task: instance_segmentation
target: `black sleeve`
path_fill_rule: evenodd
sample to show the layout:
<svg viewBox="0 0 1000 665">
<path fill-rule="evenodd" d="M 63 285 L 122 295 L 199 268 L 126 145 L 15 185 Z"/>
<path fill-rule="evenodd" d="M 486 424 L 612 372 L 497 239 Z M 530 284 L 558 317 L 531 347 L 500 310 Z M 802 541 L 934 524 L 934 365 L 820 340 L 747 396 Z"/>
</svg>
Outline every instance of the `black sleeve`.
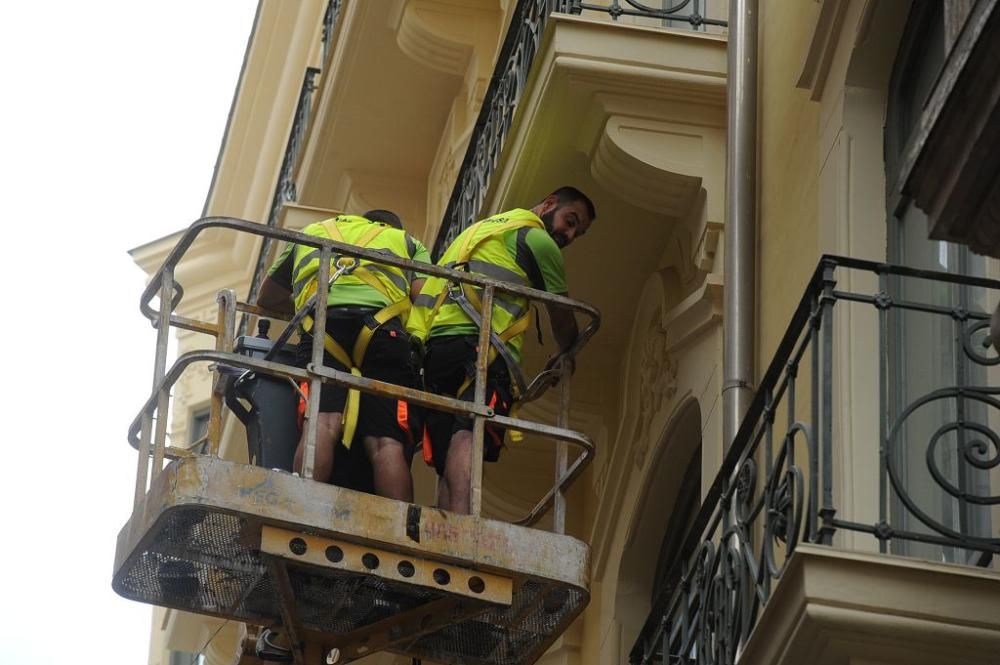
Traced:
<svg viewBox="0 0 1000 665">
<path fill-rule="evenodd" d="M 292 249 L 293 245 L 289 242 L 286 246 L 275 262 L 268 271 L 268 278 L 272 280 L 275 284 L 284 288 L 291 292 L 292 288 L 293 267 L 294 261 Z"/>
<path fill-rule="evenodd" d="M 536 259 L 527 242 L 527 235 L 532 227 L 523 227 L 517 230 L 516 245 L 516 255 L 515 260 L 518 265 L 527 275 L 533 288 L 540 290 L 546 290 L 546 285 Z"/>
</svg>

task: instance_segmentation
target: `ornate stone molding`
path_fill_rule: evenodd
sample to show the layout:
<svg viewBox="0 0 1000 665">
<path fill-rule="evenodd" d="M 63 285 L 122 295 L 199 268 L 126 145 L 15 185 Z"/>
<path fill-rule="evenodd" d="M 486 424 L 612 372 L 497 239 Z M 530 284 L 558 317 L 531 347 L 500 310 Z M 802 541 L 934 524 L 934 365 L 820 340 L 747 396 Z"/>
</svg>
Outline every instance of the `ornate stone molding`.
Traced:
<svg viewBox="0 0 1000 665">
<path fill-rule="evenodd" d="M 693 262 L 698 271 L 708 273 L 714 271 L 716 254 L 719 247 L 722 234 L 723 226 L 720 222 L 706 220 L 702 227 L 694 249 Z"/>
<path fill-rule="evenodd" d="M 500 16 L 496 0 L 466 0 L 462 2 L 451 0 L 410 0 L 398 15 L 398 21 L 395 25 L 397 44 L 404 53 L 416 61 L 442 72 L 457 75 L 464 75 L 477 47 L 492 47 L 495 42 L 495 37 L 488 45 L 481 42 L 488 33 L 495 33 Z"/>
<path fill-rule="evenodd" d="M 725 163 L 725 40 L 714 36 L 676 31 L 659 31 L 601 23 L 554 13 L 549 19 L 521 99 L 512 120 L 481 206 L 472 206 L 486 210 L 502 209 L 505 204 L 538 197 L 539 178 L 555 170 L 577 169 L 582 156 L 588 177 L 645 210 L 660 210 L 677 197 L 661 197 L 662 187 L 688 186 L 682 176 L 702 177 L 701 187 L 721 193 L 723 168 L 715 175 L 714 162 Z M 643 150 L 642 141 L 651 136 L 670 151 L 703 136 L 702 170 L 687 149 L 677 151 L 685 156 L 674 163 L 668 153 L 654 156 Z M 719 211 L 709 210 L 710 219 L 722 219 L 722 199 L 719 195 Z M 594 55 L 598 46 L 603 53 L 616 53 L 615 59 Z M 681 177 L 666 180 L 664 171 Z"/>
<path fill-rule="evenodd" d="M 848 0 L 821 0 L 819 13 L 800 76 L 796 84 L 797 87 L 809 90 L 811 99 L 817 101 L 821 98 L 839 41 L 839 37 L 848 6 Z"/>
<path fill-rule="evenodd" d="M 690 128 L 678 124 L 612 115 L 607 120 L 592 157 L 591 173 L 595 180 L 620 193 L 622 197 L 641 207 L 672 217 L 682 217 L 689 211 L 702 185 L 702 178 L 698 174 L 704 171 L 703 138 Z"/>
<path fill-rule="evenodd" d="M 722 279 L 714 275 L 704 275 L 700 285 L 684 297 L 678 296 L 676 270 L 667 269 L 653 274 L 647 282 L 637 309 L 623 368 L 619 426 L 611 441 L 609 459 L 603 463 L 594 481 L 600 507 L 591 532 L 595 576 L 600 576 L 618 529 L 613 522 L 621 517 L 629 487 L 646 471 L 653 446 L 663 444 L 662 433 L 668 430 L 680 403 L 701 395 L 706 378 L 718 362 L 718 343 L 706 343 L 712 334 L 721 334 Z M 703 417 L 711 417 L 706 404 Z"/>
</svg>

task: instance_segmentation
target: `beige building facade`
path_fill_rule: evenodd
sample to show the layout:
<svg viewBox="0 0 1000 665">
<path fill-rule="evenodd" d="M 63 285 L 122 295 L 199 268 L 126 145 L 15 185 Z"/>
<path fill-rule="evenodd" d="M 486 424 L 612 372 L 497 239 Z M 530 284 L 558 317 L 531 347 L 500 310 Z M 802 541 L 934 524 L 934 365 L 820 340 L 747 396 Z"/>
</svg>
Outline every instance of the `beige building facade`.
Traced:
<svg viewBox="0 0 1000 665">
<path fill-rule="evenodd" d="M 755 364 L 757 397 L 735 443 L 723 441 L 727 116 L 727 2 L 659 3 L 646 16 L 616 15 L 643 3 L 524 0 L 261 0 L 204 214 L 248 220 L 294 230 L 342 211 L 388 208 L 400 214 L 409 232 L 437 250 L 470 218 L 533 204 L 560 185 L 575 185 L 592 196 L 599 215 L 594 227 L 565 254 L 571 296 L 601 309 L 602 328 L 577 361 L 570 425 L 594 439 L 597 457 L 568 494 L 567 532 L 590 546 L 590 603 L 538 662 L 556 665 L 630 663 L 996 663 L 1000 653 L 1000 575 L 990 553 L 1000 551 L 997 401 L 975 388 L 1000 384 L 979 314 L 997 306 L 997 262 L 929 237 L 927 220 L 897 179 L 925 102 L 966 33 L 995 34 L 999 11 L 992 2 L 921 3 L 904 0 L 760 0 L 758 17 Z M 177 314 L 215 321 L 217 291 L 230 288 L 249 302 L 278 246 L 214 228 L 200 236 L 176 271 L 185 293 Z M 245 625 L 159 607 L 151 629 L 150 664 L 251 662 Z M 484 471 L 483 515 L 511 522 L 526 513 L 553 483 L 553 447 L 529 437 Z M 194 444 L 207 428 L 213 376 L 203 369 L 186 371 L 173 389 L 170 440 Z M 230 415 L 221 422 L 221 457 L 247 461 L 244 427 Z M 179 233 L 132 250 L 135 261 L 152 275 L 180 237 Z M 433 474 L 416 459 L 417 503 L 433 503 Z M 215 344 L 207 335 L 183 330 L 177 337 L 178 354 Z M 558 408 L 555 393 L 525 407 L 525 416 L 543 421 Z M 554 343 L 526 345 L 525 364 L 539 369 Z M 409 664 L 405 657 L 377 653 L 363 662 Z M 954 282 L 912 272 L 919 268 L 957 275 Z M 907 265 L 911 272 L 885 271 L 884 263 Z M 933 392 L 934 405 L 908 408 Z M 822 262 L 826 254 L 859 260 Z"/>
</svg>

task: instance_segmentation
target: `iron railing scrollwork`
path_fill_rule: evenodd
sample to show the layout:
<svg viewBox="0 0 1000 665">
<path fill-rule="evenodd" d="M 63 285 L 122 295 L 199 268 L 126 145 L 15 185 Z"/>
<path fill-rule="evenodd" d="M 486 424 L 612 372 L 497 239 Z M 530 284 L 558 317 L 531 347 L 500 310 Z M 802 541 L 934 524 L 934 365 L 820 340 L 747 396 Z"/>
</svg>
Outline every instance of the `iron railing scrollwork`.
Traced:
<svg viewBox="0 0 1000 665">
<path fill-rule="evenodd" d="M 669 0 L 662 2 L 660 7 L 654 7 L 648 2 L 640 2 L 636 0 L 613 0 L 606 5 L 583 2 L 579 0 L 565 0 L 559 5 L 566 5 L 565 13 L 579 14 L 583 11 L 596 11 L 608 13 L 616 21 L 622 16 L 658 19 L 672 23 L 677 22 L 688 23 L 695 31 L 709 25 L 721 27 L 728 27 L 727 21 L 706 16 L 704 7 L 707 3 L 702 0 Z"/>
<path fill-rule="evenodd" d="M 450 243 L 474 221 L 482 206 L 493 173 L 499 161 L 501 151 L 523 91 L 552 5 L 567 3 L 550 0 L 519 0 L 498 58 L 496 66 L 453 189 L 433 250 L 435 259 L 439 258 Z"/>
<path fill-rule="evenodd" d="M 283 204 L 297 200 L 298 196 L 296 181 L 299 162 L 311 117 L 313 94 L 317 86 L 316 80 L 322 70 L 309 66 L 305 73 L 287 143 L 266 224 L 271 228 L 277 225 Z M 322 63 L 325 68 L 333 43 L 333 36 L 342 10 L 343 0 L 329 0 L 324 13 L 321 36 L 322 52 Z M 246 301 L 255 305 L 265 275 L 266 261 L 272 245 L 272 238 L 264 237 L 256 262 Z M 249 321 L 249 316 L 243 315 L 238 329 L 240 335 L 245 334 Z"/>
<path fill-rule="evenodd" d="M 1000 355 L 987 344 L 989 313 L 1000 294 L 999 281 L 828 256 L 821 260 L 763 379 L 758 392 L 670 570 L 665 590 L 657 597 L 630 655 L 631 664 L 686 663 L 733 665 L 799 542 L 832 545 L 838 530 L 872 535 L 880 551 L 985 566 L 1000 550 L 1000 540 L 990 522 L 990 509 L 1000 503 L 993 474 L 1000 468 L 1000 437 L 995 429 L 1000 409 L 1000 391 L 985 373 L 1000 362 Z M 833 463 L 845 433 L 834 436 L 834 387 L 843 359 L 834 362 L 835 349 L 878 370 L 878 431 L 864 432 L 854 423 L 852 457 L 870 454 L 871 494 L 878 497 L 877 518 L 845 515 L 835 482 L 852 470 Z M 852 307 L 851 342 L 834 346 L 834 315 Z M 869 331 L 877 345 L 856 338 L 857 326 Z M 874 285 L 869 289 L 838 289 L 844 283 Z M 920 345 L 930 339 L 943 341 L 928 348 Z M 878 357 L 857 357 L 865 349 Z"/>
<path fill-rule="evenodd" d="M 551 13 L 581 14 L 584 10 L 609 13 L 615 21 L 622 15 L 686 22 L 695 30 L 706 25 L 727 26 L 726 21 L 705 18 L 700 12 L 703 0 L 677 0 L 662 8 L 654 8 L 633 0 L 625 0 L 627 7 L 615 0 L 607 6 L 585 3 L 578 0 L 520 0 L 516 7 L 470 140 L 456 179 L 433 249 L 435 259 L 439 258 L 447 247 L 461 232 L 475 221 L 480 212 L 525 86 L 548 18 Z"/>
<path fill-rule="evenodd" d="M 342 8 L 343 0 L 329 0 L 324 15 L 321 41 L 322 45 L 322 61 L 325 66 L 332 47 L 333 35 Z"/>
</svg>

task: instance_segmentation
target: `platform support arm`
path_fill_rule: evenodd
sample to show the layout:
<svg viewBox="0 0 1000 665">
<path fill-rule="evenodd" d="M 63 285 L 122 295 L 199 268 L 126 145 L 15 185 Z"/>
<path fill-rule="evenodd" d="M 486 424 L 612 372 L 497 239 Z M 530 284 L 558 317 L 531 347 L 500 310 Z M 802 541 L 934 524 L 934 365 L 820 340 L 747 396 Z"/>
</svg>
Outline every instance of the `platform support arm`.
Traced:
<svg viewBox="0 0 1000 665">
<path fill-rule="evenodd" d="M 235 292 L 231 289 L 224 289 L 219 291 L 217 298 L 219 307 L 217 319 L 217 329 L 215 350 L 221 352 L 232 352 L 234 343 L 236 319 L 236 307 L 237 301 Z M 216 370 L 212 388 L 208 428 L 208 444 L 209 455 L 218 456 L 221 442 L 222 426 L 222 413 L 225 384 L 220 372 Z"/>
<path fill-rule="evenodd" d="M 486 401 L 486 386 L 490 352 L 494 293 L 494 286 L 485 286 L 481 299 L 482 307 L 477 353 L 474 395 L 475 404 L 484 405 Z M 482 486 L 484 442 L 486 419 L 481 416 L 474 416 L 473 422 L 470 479 L 470 513 L 475 516 L 480 516 L 482 508 Z"/>
<path fill-rule="evenodd" d="M 556 491 L 553 508 L 553 532 L 564 535 L 566 526 L 566 498 L 562 483 L 568 467 L 568 444 L 561 440 L 556 443 L 556 454 L 555 475 Z M 569 424 L 571 362 L 564 360 L 560 363 L 559 406 L 557 420 L 557 427 L 568 430 Z"/>
<path fill-rule="evenodd" d="M 324 344 L 326 327 L 327 299 L 326 291 L 329 287 L 331 251 L 328 247 L 323 247 L 320 252 L 319 270 L 317 278 L 317 293 L 312 341 L 312 365 L 320 368 L 323 364 Z M 320 394 L 322 387 L 322 378 L 314 375 L 310 382 L 310 387 L 306 422 L 304 427 L 305 441 L 302 459 L 301 476 L 307 479 L 312 479 L 314 475 L 320 401 Z"/>
</svg>

